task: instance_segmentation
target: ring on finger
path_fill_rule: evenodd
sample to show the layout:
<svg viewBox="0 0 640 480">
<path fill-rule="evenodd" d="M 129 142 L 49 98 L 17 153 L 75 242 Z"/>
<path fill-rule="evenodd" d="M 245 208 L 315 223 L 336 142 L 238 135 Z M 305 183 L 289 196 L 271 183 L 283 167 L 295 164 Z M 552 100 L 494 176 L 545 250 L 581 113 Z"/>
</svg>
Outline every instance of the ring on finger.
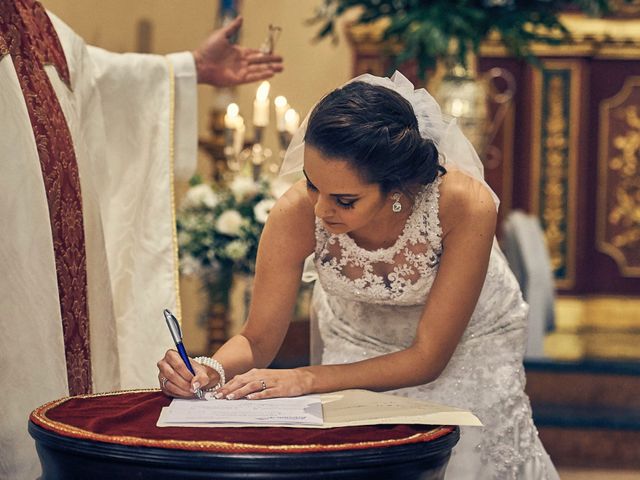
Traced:
<svg viewBox="0 0 640 480">
<path fill-rule="evenodd" d="M 160 380 L 161 384 L 161 388 L 165 390 L 166 384 L 168 381 L 168 379 L 164 377 L 161 377 Z"/>
<path fill-rule="evenodd" d="M 267 389 L 267 386 L 265 381 L 261 379 L 260 381 L 261 385 L 261 390 L 263 391 Z"/>
</svg>

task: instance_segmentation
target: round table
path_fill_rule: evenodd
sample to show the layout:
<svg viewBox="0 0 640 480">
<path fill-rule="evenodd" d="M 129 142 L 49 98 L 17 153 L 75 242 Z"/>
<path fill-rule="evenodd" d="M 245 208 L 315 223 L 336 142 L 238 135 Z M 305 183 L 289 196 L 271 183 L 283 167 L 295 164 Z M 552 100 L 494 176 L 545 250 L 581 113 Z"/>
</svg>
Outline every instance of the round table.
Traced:
<svg viewBox="0 0 640 480">
<path fill-rule="evenodd" d="M 34 437 L 43 470 L 42 480 L 182 479 L 376 479 L 429 480 L 442 478 L 451 452 L 459 437 L 459 429 L 453 426 L 385 425 L 323 429 L 266 427 L 219 428 L 201 427 L 157 427 L 156 423 L 162 407 L 168 406 L 171 400 L 157 390 L 138 390 L 62 398 L 46 404 L 31 412 L 28 431 Z"/>
</svg>

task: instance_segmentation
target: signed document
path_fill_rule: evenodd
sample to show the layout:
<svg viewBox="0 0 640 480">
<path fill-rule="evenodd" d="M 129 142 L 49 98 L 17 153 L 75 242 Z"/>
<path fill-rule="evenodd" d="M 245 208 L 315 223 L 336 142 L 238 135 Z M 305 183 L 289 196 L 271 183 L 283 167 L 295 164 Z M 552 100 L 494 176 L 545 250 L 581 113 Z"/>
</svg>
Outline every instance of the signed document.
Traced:
<svg viewBox="0 0 640 480">
<path fill-rule="evenodd" d="M 310 428 L 327 428 L 383 424 L 413 424 L 482 426 L 480 420 L 469 411 L 421 400 L 362 390 L 347 390 L 338 392 L 290 398 L 283 398 L 259 400 L 184 400 L 174 399 L 169 407 L 163 408 L 157 423 L 158 427 L 176 426 L 209 427 L 274 426 Z"/>
<path fill-rule="evenodd" d="M 306 426 L 323 424 L 323 415 L 320 395 L 309 395 L 300 397 L 267 399 L 261 400 L 210 400 L 206 401 L 196 400 L 174 399 L 169 407 L 164 408 L 161 418 L 167 425 L 200 423 L 227 426 L 231 424 L 249 424 L 253 426 L 260 425 L 293 425 Z"/>
</svg>

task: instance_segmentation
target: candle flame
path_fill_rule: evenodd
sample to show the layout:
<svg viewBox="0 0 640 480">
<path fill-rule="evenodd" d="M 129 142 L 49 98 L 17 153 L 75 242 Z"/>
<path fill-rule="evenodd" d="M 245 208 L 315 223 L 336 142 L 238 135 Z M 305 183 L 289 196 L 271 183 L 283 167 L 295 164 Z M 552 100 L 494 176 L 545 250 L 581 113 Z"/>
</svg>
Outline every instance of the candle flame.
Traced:
<svg viewBox="0 0 640 480">
<path fill-rule="evenodd" d="M 287 99 L 283 96 L 277 96 L 274 101 L 276 107 L 281 108 L 283 108 L 287 106 Z"/>
<path fill-rule="evenodd" d="M 300 120 L 299 114 L 293 109 L 289 108 L 285 113 L 284 117 L 285 123 L 285 128 L 288 132 L 293 134 L 298 128 Z"/>
<path fill-rule="evenodd" d="M 463 100 L 455 97 L 452 101 L 450 109 L 453 116 L 457 117 L 462 116 L 468 112 L 469 107 L 468 103 Z"/>
<path fill-rule="evenodd" d="M 296 111 L 294 109 L 290 108 L 285 113 L 285 121 L 288 123 L 294 123 L 298 121 L 298 115 Z"/>
<path fill-rule="evenodd" d="M 237 117 L 239 113 L 239 106 L 235 103 L 230 103 L 227 107 L 226 114 L 230 117 Z"/>
<path fill-rule="evenodd" d="M 256 96 L 256 99 L 260 101 L 264 101 L 268 98 L 270 87 L 270 85 L 268 81 L 263 81 L 258 88 Z"/>
</svg>

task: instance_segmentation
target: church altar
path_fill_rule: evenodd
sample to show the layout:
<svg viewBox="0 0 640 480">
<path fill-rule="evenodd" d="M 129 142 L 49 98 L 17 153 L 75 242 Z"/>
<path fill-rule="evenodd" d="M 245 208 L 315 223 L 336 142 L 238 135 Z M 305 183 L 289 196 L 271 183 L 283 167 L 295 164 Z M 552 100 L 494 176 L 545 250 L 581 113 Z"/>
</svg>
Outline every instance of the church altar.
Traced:
<svg viewBox="0 0 640 480">
<path fill-rule="evenodd" d="M 547 340 L 549 354 L 557 358 L 574 359 L 586 357 L 640 360 L 640 231 L 637 175 L 639 147 L 636 140 L 640 123 L 640 9 L 635 1 L 614 17 L 592 18 L 568 12 L 561 19 L 573 36 L 571 43 L 556 45 L 533 45 L 533 51 L 540 59 L 540 68 L 509 56 L 497 38 L 491 38 L 482 44 L 478 66 L 480 75 L 496 67 L 505 70 L 515 79 L 515 94 L 491 143 L 492 161 L 485 163 L 485 175 L 488 183 L 501 199 L 500 220 L 512 210 L 519 209 L 535 214 L 540 220 L 546 238 L 558 296 L 556 303 L 556 330 Z M 374 25 L 350 25 L 346 32 L 354 52 L 353 75 L 370 72 L 382 76 L 392 68 L 394 49 L 383 42 L 381 27 Z M 414 65 L 410 63 L 401 67 L 415 82 L 420 82 Z M 490 115 L 500 106 L 489 103 Z"/>
</svg>

